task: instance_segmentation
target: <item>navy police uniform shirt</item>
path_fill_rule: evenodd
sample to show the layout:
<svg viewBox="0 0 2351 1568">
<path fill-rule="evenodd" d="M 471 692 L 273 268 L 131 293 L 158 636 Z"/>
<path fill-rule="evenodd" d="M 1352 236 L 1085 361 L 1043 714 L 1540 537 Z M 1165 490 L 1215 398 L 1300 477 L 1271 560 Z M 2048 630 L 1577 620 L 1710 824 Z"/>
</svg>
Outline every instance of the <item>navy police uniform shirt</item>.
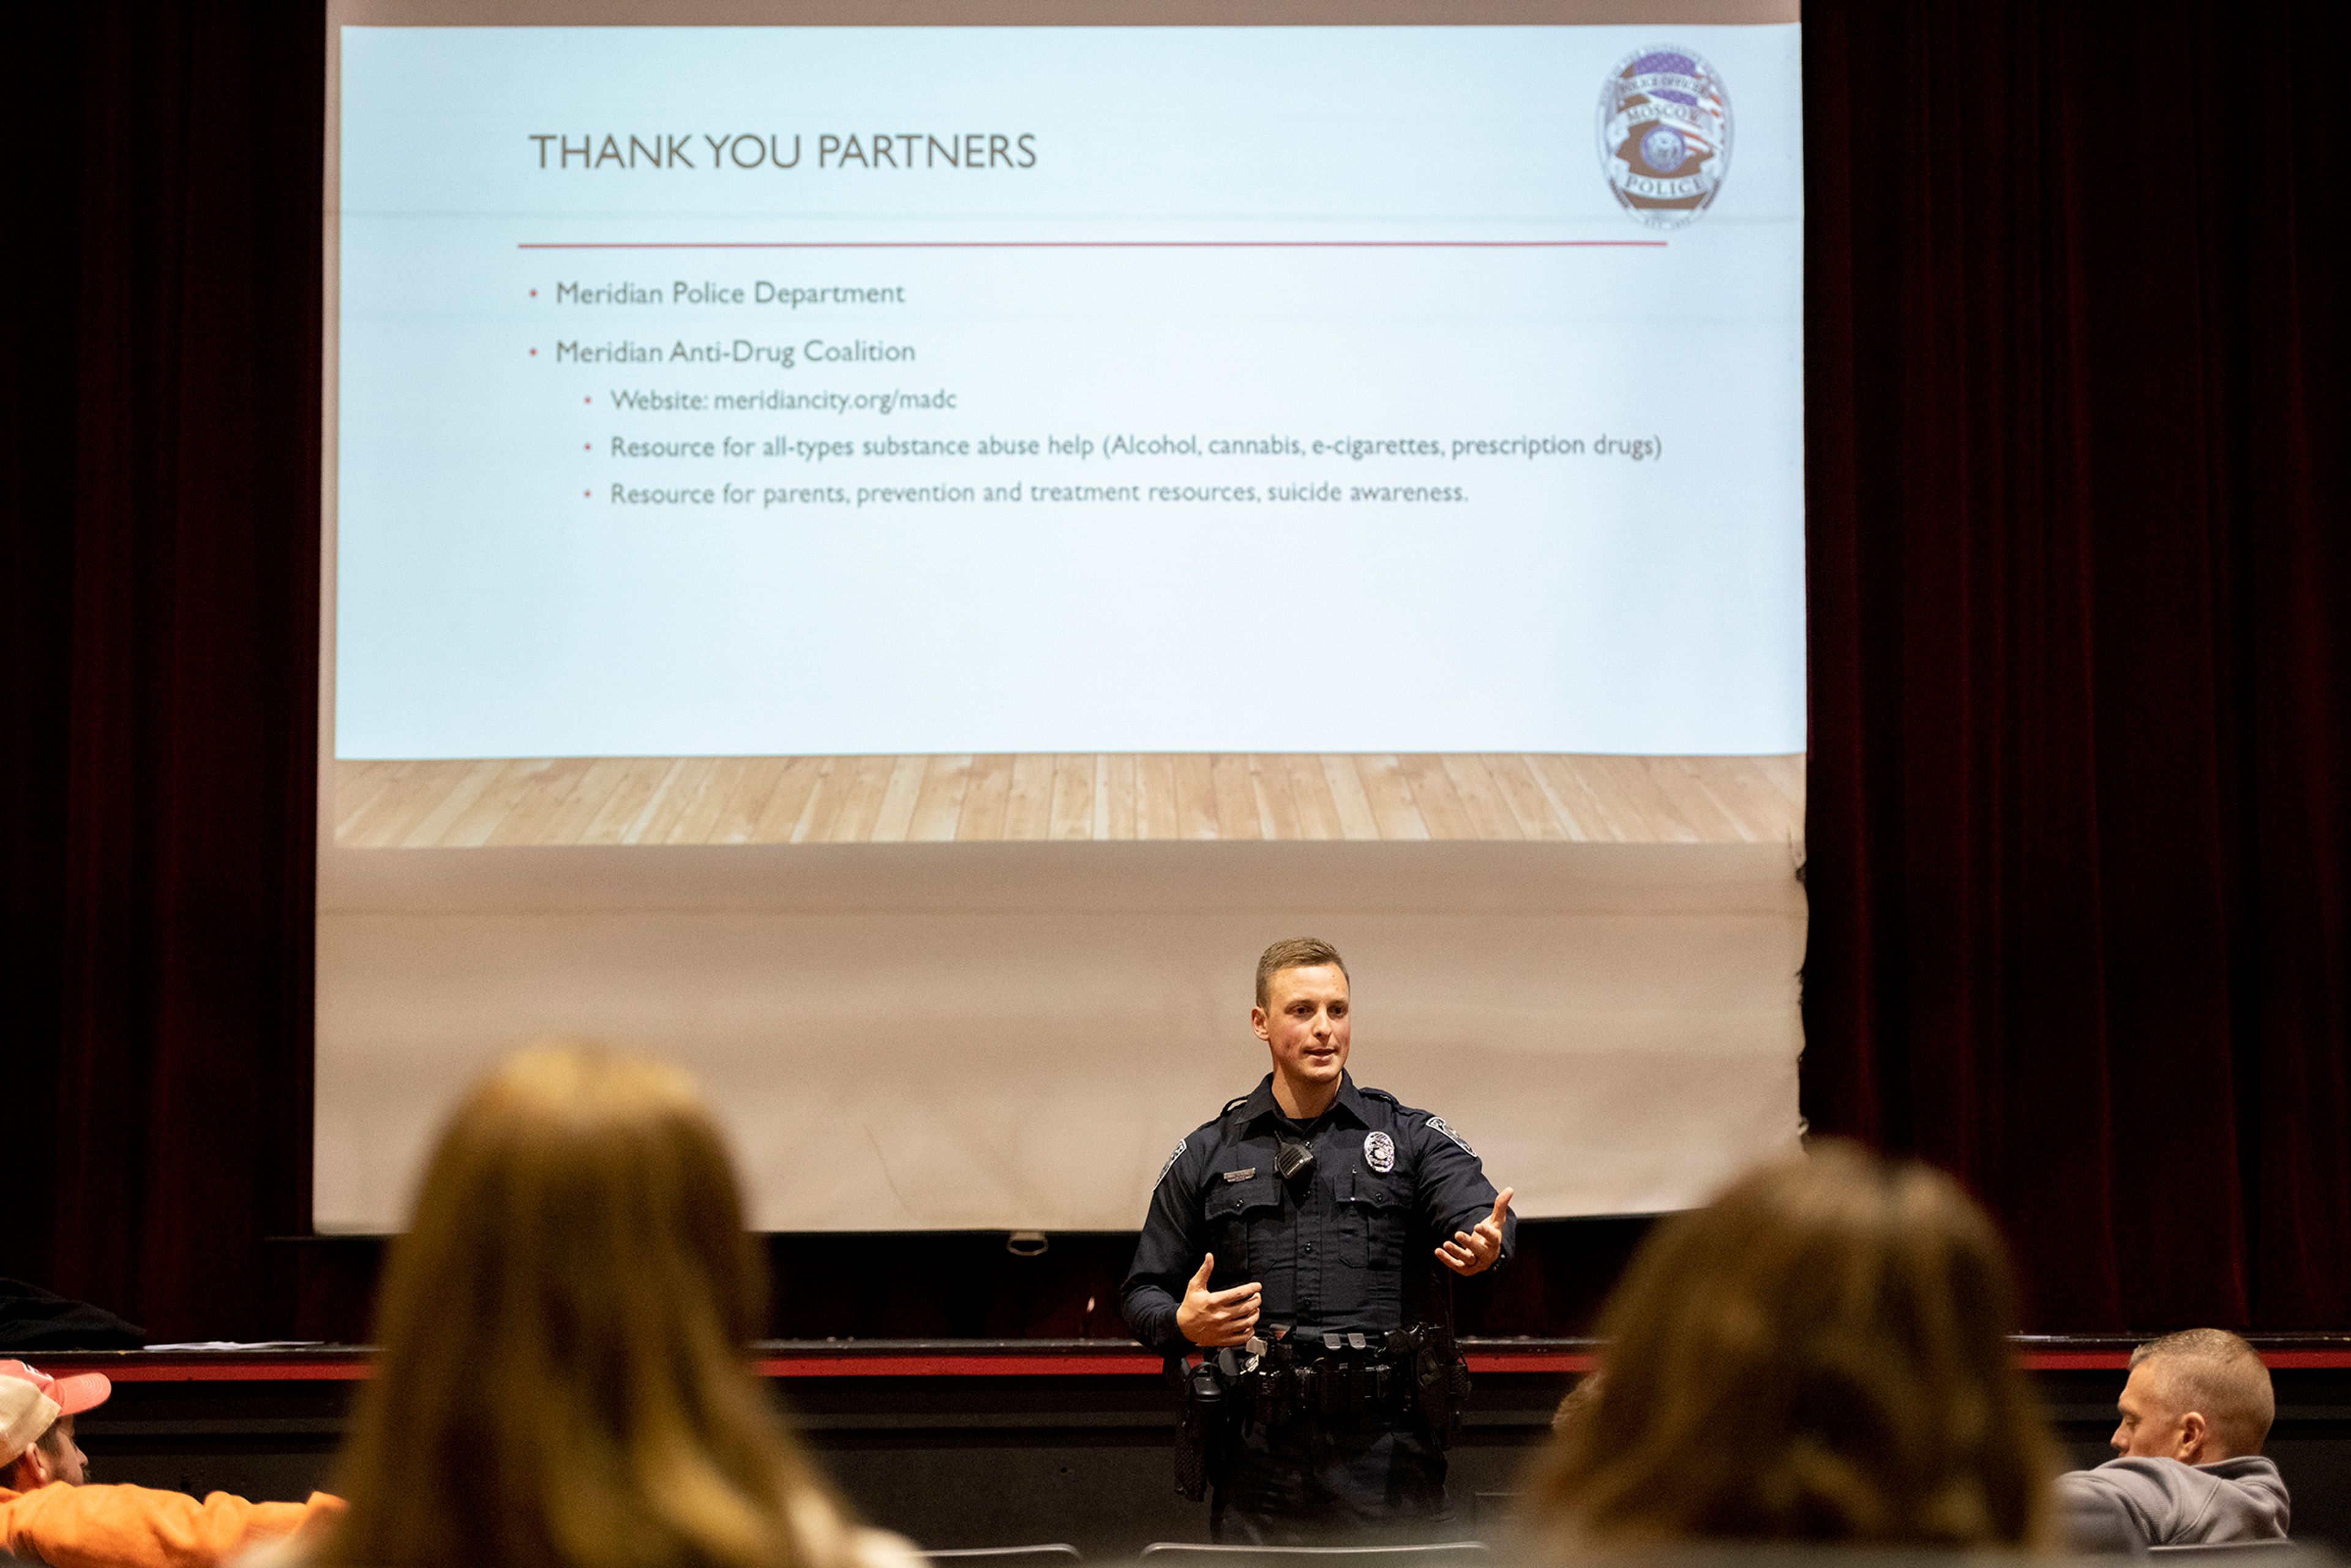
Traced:
<svg viewBox="0 0 2351 1568">
<path fill-rule="evenodd" d="M 1403 1105 L 1383 1091 L 1360 1089 L 1343 1071 L 1339 1094 L 1311 1133 L 1315 1167 L 1303 1191 L 1290 1191 L 1275 1166 L 1280 1142 L 1296 1134 L 1274 1099 L 1270 1072 L 1255 1091 L 1180 1141 L 1159 1176 L 1122 1299 L 1125 1320 L 1138 1340 L 1166 1355 L 1190 1348 L 1176 1325 L 1177 1306 L 1204 1254 L 1214 1253 L 1213 1291 L 1257 1281 L 1262 1289 L 1258 1333 L 1286 1324 L 1295 1335 L 1360 1331 L 1376 1336 L 1421 1316 L 1421 1301 L 1406 1300 L 1405 1281 L 1443 1265 L 1432 1256 L 1416 1260 L 1407 1249 L 1428 1250 L 1489 1217 L 1497 1194 L 1472 1149 L 1437 1116 Z M 1515 1216 L 1505 1214 L 1501 1263 L 1514 1250 Z"/>
</svg>

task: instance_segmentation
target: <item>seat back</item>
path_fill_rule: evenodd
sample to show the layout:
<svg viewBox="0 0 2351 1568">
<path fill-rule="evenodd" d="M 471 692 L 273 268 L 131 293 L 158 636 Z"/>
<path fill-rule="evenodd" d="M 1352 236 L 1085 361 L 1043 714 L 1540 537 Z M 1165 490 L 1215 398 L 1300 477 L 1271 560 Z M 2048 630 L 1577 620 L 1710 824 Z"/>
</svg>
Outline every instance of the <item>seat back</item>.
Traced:
<svg viewBox="0 0 2351 1568">
<path fill-rule="evenodd" d="M 1139 1556 L 1157 1568 L 1483 1568 L 1489 1559 L 1489 1548 L 1481 1542 L 1463 1541 L 1416 1544 L 1344 1546 L 1303 1546 L 1214 1545 L 1157 1542 L 1145 1546 Z"/>
</svg>

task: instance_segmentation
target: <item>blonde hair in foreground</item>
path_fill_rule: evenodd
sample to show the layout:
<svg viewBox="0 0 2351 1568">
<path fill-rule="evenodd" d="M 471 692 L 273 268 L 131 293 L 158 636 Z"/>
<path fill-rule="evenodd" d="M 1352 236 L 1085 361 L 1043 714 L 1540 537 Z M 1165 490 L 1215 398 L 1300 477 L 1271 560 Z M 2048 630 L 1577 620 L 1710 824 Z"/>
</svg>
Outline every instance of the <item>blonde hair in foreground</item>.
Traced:
<svg viewBox="0 0 2351 1568">
<path fill-rule="evenodd" d="M 734 1170 L 721 1138 L 689 1081 L 672 1068 L 584 1047 L 549 1047 L 517 1055 L 473 1088 L 443 1134 L 423 1178 L 411 1232 L 395 1242 L 379 1301 L 377 1374 L 363 1392 L 339 1479 L 350 1509 L 318 1554 L 322 1563 L 381 1568 L 496 1563 L 503 1568 L 795 1568 L 832 1560 L 840 1519 L 745 1362 L 766 1317 L 762 1269 L 745 1229 Z"/>
<path fill-rule="evenodd" d="M 1916 1164 L 1888 1164 L 1850 1144 L 1830 1143 L 1749 1174 L 1706 1208 L 1665 1221 L 1645 1244 L 1603 1313 L 1604 1377 L 1538 1466 L 1533 1500 L 1537 1524 L 1588 1544 L 1639 1545 L 1688 1540 L 1794 1541 L 1922 1545 L 2043 1545 L 2051 1537 L 2052 1448 L 2036 1404 L 2011 1354 L 2012 1292 L 2004 1248 L 1990 1220 L 1948 1177 Z"/>
</svg>

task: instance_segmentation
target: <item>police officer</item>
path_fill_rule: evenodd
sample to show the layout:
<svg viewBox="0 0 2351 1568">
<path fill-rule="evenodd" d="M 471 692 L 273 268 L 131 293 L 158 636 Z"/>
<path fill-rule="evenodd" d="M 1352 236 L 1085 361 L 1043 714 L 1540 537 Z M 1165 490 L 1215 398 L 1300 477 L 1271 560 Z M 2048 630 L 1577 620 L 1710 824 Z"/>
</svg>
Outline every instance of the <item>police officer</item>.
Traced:
<svg viewBox="0 0 2351 1568">
<path fill-rule="evenodd" d="M 1215 1488 L 1211 1534 L 1219 1542 L 1282 1545 L 1439 1526 L 1448 1520 L 1443 1449 L 1467 1383 L 1452 1343 L 1445 1274 L 1480 1274 L 1510 1254 L 1515 1228 L 1508 1188 L 1497 1195 L 1474 1151 L 1439 1118 L 1355 1084 L 1345 1071 L 1351 1035 L 1348 976 L 1338 951 L 1317 938 L 1277 942 L 1259 958 L 1251 1027 L 1270 1050 L 1273 1070 L 1258 1087 L 1179 1143 L 1158 1178 L 1122 1303 L 1135 1337 L 1171 1358 L 1205 1354 L 1188 1378 L 1185 1437 Z"/>
</svg>

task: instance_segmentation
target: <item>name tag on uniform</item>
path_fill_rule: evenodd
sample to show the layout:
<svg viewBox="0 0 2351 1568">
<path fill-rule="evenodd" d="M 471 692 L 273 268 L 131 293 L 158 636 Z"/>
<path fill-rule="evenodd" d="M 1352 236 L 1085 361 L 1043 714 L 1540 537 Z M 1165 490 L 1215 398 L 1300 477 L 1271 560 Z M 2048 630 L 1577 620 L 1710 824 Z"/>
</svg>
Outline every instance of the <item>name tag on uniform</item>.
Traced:
<svg viewBox="0 0 2351 1568">
<path fill-rule="evenodd" d="M 1254 1177 L 1257 1173 L 1255 1166 L 1224 1173 L 1222 1178 L 1228 1183 L 1238 1183 Z"/>
</svg>

